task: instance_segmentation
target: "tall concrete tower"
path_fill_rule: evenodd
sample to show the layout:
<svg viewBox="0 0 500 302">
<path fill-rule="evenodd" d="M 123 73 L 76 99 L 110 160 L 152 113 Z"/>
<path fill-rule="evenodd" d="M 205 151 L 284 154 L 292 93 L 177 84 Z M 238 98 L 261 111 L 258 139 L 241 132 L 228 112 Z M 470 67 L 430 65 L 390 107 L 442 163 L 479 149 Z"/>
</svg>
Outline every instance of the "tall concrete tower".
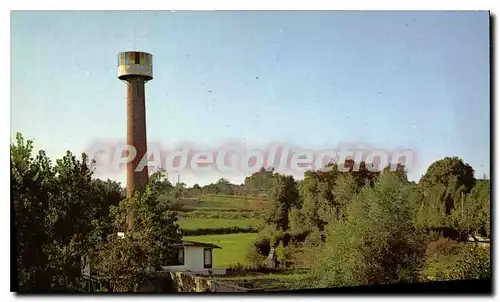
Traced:
<svg viewBox="0 0 500 302">
<path fill-rule="evenodd" d="M 126 83 L 127 87 L 127 145 L 135 147 L 136 155 L 134 159 L 127 164 L 127 197 L 131 197 L 135 191 L 141 192 L 144 188 L 148 180 L 148 170 L 146 164 L 140 172 L 136 170 L 147 151 L 146 124 L 145 99 L 145 83 L 152 80 L 152 55 L 148 53 L 142 52 L 131 51 L 119 53 L 118 58 L 118 78 Z M 130 230 L 133 224 L 132 217 L 129 216 L 128 223 Z"/>
</svg>

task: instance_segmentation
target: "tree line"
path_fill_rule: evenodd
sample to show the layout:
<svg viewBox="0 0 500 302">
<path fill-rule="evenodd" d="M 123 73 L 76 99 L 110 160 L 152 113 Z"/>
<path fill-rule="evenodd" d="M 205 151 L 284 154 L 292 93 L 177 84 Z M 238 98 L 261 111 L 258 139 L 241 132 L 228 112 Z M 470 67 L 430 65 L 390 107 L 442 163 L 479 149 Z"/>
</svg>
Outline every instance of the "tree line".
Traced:
<svg viewBox="0 0 500 302">
<path fill-rule="evenodd" d="M 12 262 L 16 266 L 12 268 L 17 273 L 11 281 L 11 290 L 22 292 L 38 292 L 83 291 L 82 270 L 86 264 L 90 264 L 96 275 L 106 276 L 106 291 L 114 292 L 133 291 L 145 281 L 151 270 L 163 265 L 173 257 L 172 244 L 180 241 L 181 237 L 178 229 L 176 213 L 168 199 L 160 200 L 159 193 L 164 189 L 160 186 L 162 182 L 153 179 L 142 195 L 126 198 L 119 183 L 92 178 L 93 166 L 87 164 L 87 158 L 84 153 L 80 161 L 68 151 L 64 157 L 53 164 L 43 150 L 33 155 L 33 142 L 17 134 L 15 143 L 11 143 L 11 200 L 13 245 Z M 121 239 L 117 233 L 125 231 L 127 213 L 134 212 L 134 231 Z"/>
<path fill-rule="evenodd" d="M 291 176 L 273 173 L 273 185 L 269 190 L 269 206 L 266 216 L 267 228 L 261 232 L 261 236 L 249 249 L 247 259 L 255 265 L 262 265 L 269 250 L 275 248 L 282 263 L 298 262 L 297 255 L 302 254 L 312 269 L 312 277 L 307 285 L 320 287 L 401 282 L 413 282 L 421 280 L 421 272 L 425 262 L 425 249 L 428 242 L 440 236 L 463 242 L 471 237 L 477 241 L 479 237 L 490 238 L 490 179 L 475 179 L 473 168 L 458 157 L 447 157 L 432 163 L 418 183 L 408 181 L 404 166 L 398 165 L 394 169 L 386 168 L 380 172 L 371 172 L 362 162 L 358 170 L 353 169 L 355 162 L 350 159 L 343 163 L 348 172 L 340 172 L 339 164 L 332 164 L 329 172 L 307 171 L 303 180 L 297 181 Z M 477 251 L 480 257 L 489 252 Z M 461 269 L 462 273 L 473 268 Z M 290 243 L 290 238 L 296 239 Z"/>
<path fill-rule="evenodd" d="M 246 178 L 243 185 L 234 185 L 223 179 L 204 187 L 194 186 L 189 190 L 210 192 L 247 194 L 267 195 L 269 200 L 265 215 L 267 226 L 263 233 L 267 244 L 254 243 L 255 253 L 248 252 L 254 261 L 262 261 L 271 248 L 277 248 L 282 259 L 292 259 L 295 252 L 306 253 L 310 249 L 316 286 L 326 286 L 415 280 L 422 263 L 426 235 L 436 231 L 463 241 L 470 235 L 490 237 L 490 179 L 475 179 L 473 169 L 459 158 L 447 157 L 432 164 L 418 183 L 409 182 L 403 167 L 398 165 L 396 171 L 370 172 L 362 165 L 359 171 L 352 170 L 354 162 L 346 161 L 349 172 L 340 172 L 337 165 L 330 172 L 308 171 L 302 180 L 263 169 Z M 90 262 L 95 272 L 107 278 L 106 291 L 134 291 L 151 272 L 174 257 L 172 245 L 182 239 L 178 228 L 175 202 L 187 192 L 183 183 L 173 186 L 162 172 L 153 174 L 144 193 L 127 199 L 119 183 L 92 178 L 93 166 L 88 164 L 84 153 L 79 161 L 69 150 L 64 157 L 52 163 L 43 150 L 34 154 L 32 141 L 26 141 L 19 133 L 11 144 L 11 193 L 12 229 L 15 251 L 12 255 L 17 271 L 11 287 L 17 291 L 82 291 L 82 267 Z M 134 213 L 134 232 L 122 238 L 116 234 L 124 231 L 128 213 Z M 296 241 L 303 243 L 297 251 L 297 245 L 287 243 Z"/>
</svg>

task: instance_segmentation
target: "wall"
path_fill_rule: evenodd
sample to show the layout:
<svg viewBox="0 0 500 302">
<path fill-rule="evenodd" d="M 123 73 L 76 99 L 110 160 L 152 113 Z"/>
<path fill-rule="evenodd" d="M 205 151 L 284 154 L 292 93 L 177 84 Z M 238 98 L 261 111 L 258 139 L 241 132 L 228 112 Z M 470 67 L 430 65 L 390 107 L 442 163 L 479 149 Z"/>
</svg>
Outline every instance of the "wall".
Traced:
<svg viewBox="0 0 500 302">
<path fill-rule="evenodd" d="M 202 247 L 185 247 L 185 258 L 186 266 L 188 270 L 203 270 L 204 268 L 204 248 Z"/>
<path fill-rule="evenodd" d="M 210 269 L 204 268 L 204 247 L 184 247 L 184 258 L 185 260 L 184 265 L 168 266 L 163 266 L 162 269 L 172 272 L 185 272 L 189 271 L 196 272 L 203 274 L 215 274 L 222 275 L 226 273 L 226 269 L 223 268 L 219 269 Z"/>
<path fill-rule="evenodd" d="M 168 266 L 164 266 L 161 268 L 171 271 L 183 271 L 194 270 L 192 271 L 200 270 L 204 270 L 204 262 L 203 255 L 204 257 L 204 252 L 202 247 L 184 247 L 184 265 Z"/>
<path fill-rule="evenodd" d="M 179 292 L 246 292 L 250 290 L 227 282 L 223 282 L 187 273 L 175 272 L 170 272 L 169 275 L 169 280 L 174 288 L 174 291 Z"/>
</svg>

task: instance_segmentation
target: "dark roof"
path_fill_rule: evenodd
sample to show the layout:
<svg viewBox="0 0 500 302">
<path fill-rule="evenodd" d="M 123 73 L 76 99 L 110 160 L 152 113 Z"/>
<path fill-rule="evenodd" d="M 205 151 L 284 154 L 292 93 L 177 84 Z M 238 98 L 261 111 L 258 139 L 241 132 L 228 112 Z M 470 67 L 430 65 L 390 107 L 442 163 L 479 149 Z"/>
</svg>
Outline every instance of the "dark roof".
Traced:
<svg viewBox="0 0 500 302">
<path fill-rule="evenodd" d="M 172 245 L 175 247 L 184 247 L 186 246 L 201 247 L 217 248 L 221 249 L 221 247 L 217 245 L 209 243 L 196 242 L 190 241 L 183 241 L 183 242 L 176 244 Z"/>
</svg>

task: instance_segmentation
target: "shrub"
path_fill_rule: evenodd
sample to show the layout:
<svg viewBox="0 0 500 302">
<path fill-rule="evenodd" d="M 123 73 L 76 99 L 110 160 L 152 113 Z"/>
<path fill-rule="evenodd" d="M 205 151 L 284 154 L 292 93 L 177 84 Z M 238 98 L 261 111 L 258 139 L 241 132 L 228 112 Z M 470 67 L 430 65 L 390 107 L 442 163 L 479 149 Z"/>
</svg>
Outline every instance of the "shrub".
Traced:
<svg viewBox="0 0 500 302">
<path fill-rule="evenodd" d="M 268 238 L 261 237 L 251 243 L 247 251 L 246 250 L 245 258 L 251 266 L 257 266 L 264 265 L 266 259 L 269 254 L 270 250 L 270 242 Z"/>
<path fill-rule="evenodd" d="M 289 219 L 289 230 L 292 232 L 296 233 L 301 232 L 305 224 L 305 220 L 302 214 L 298 208 L 294 207 L 292 207 L 288 214 L 289 216 L 288 221 Z"/>
<path fill-rule="evenodd" d="M 285 234 L 281 229 L 280 231 L 276 231 L 271 237 L 270 243 L 271 247 L 277 247 L 282 240 L 285 235 Z"/>
<path fill-rule="evenodd" d="M 304 243 L 306 240 L 311 231 L 309 230 L 304 230 L 294 233 L 287 233 L 283 238 L 283 242 L 286 247 L 291 241 L 298 243 Z"/>
<path fill-rule="evenodd" d="M 276 250 L 276 255 L 277 259 L 280 264 L 284 264 L 289 261 L 288 256 L 285 252 L 284 246 L 282 241 L 281 241 L 278 246 Z"/>
<path fill-rule="evenodd" d="M 321 251 L 322 257 L 315 266 L 314 273 L 319 280 L 317 286 L 321 287 L 359 285 L 364 284 L 381 284 L 418 281 L 419 276 L 425 262 L 425 236 L 413 225 L 412 214 L 408 185 L 397 176 L 384 172 L 379 178 L 373 189 L 366 185 L 348 208 L 345 221 L 332 221 L 326 231 L 326 241 Z"/>
<path fill-rule="evenodd" d="M 191 230 L 182 230 L 183 237 L 184 236 L 191 236 L 212 235 L 228 234 L 241 233 L 256 233 L 259 231 L 258 230 L 252 227 L 244 228 L 235 227 L 231 227 L 229 228 L 213 228 L 205 229 L 207 228 L 202 228 Z"/>
<path fill-rule="evenodd" d="M 239 263 L 235 265 L 230 265 L 228 269 L 227 267 L 226 273 L 229 275 L 241 274 L 245 274 L 250 272 L 267 273 L 271 273 L 279 271 L 278 269 L 273 269 L 268 267 L 264 265 L 243 265 Z"/>
<path fill-rule="evenodd" d="M 261 238 L 256 241 L 255 241 L 253 245 L 260 255 L 267 257 L 269 254 L 271 247 L 269 238 Z"/>
<path fill-rule="evenodd" d="M 293 266 L 295 262 L 297 262 L 296 256 L 297 257 L 299 253 L 298 247 L 293 240 L 288 242 L 288 244 L 285 244 L 284 241 L 281 241 L 277 248 L 276 252 L 277 254 L 277 259 L 281 267 L 289 268 L 289 267 Z"/>
<path fill-rule="evenodd" d="M 441 237 L 437 240 L 431 242 L 427 244 L 427 254 L 428 256 L 439 255 L 444 255 L 444 256 L 456 254 L 457 252 L 461 247 L 461 245 L 452 240 L 448 238 Z"/>
<path fill-rule="evenodd" d="M 447 273 L 447 279 L 457 280 L 468 279 L 487 279 L 491 278 L 491 272 L 490 249 L 470 245 L 462 249 L 460 256 L 456 263 L 452 267 L 451 271 Z"/>
<path fill-rule="evenodd" d="M 253 267 L 257 267 L 265 265 L 265 262 L 267 257 L 263 255 L 257 250 L 255 246 L 252 245 L 246 252 L 245 255 L 245 259 L 250 266 Z"/>
<path fill-rule="evenodd" d="M 315 230 L 307 234 L 304 242 L 306 246 L 313 247 L 318 247 L 322 245 L 323 241 L 323 237 L 321 233 L 321 232 Z"/>
</svg>

